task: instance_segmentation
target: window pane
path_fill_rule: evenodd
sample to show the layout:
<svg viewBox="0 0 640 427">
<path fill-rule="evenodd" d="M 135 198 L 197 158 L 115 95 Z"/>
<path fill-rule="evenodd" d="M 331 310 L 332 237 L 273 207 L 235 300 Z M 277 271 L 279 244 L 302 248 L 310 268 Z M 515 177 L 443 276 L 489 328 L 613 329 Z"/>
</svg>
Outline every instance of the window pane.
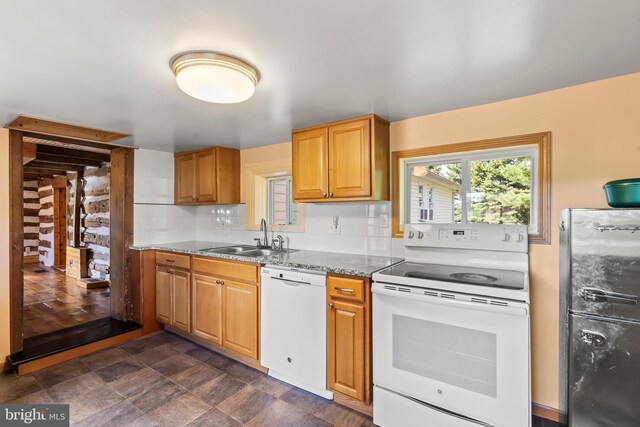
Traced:
<svg viewBox="0 0 640 427">
<path fill-rule="evenodd" d="M 285 176 L 281 178 L 273 178 L 269 180 L 269 224 L 282 225 L 295 224 L 297 215 L 297 204 L 293 203 L 291 197 L 291 176 Z"/>
<path fill-rule="evenodd" d="M 461 205 L 460 190 L 462 179 L 460 162 L 435 165 L 418 165 L 412 166 L 410 171 L 411 181 L 411 193 L 409 201 L 410 213 L 410 223 L 429 222 L 448 223 L 461 222 Z"/>
<path fill-rule="evenodd" d="M 496 224 L 530 224 L 531 190 L 531 157 L 519 157 L 491 160 L 470 162 L 470 192 L 467 197 L 468 214 L 469 222 Z"/>
</svg>

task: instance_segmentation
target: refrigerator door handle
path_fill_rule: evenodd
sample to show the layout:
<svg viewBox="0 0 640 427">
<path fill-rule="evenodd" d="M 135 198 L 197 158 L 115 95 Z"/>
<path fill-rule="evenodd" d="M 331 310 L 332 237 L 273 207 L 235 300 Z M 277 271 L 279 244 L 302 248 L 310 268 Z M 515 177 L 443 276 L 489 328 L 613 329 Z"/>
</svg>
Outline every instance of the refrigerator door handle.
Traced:
<svg viewBox="0 0 640 427">
<path fill-rule="evenodd" d="M 605 336 L 597 332 L 593 331 L 585 330 L 581 330 L 581 341 L 587 344 L 597 347 L 605 347 L 607 340 Z"/>
<path fill-rule="evenodd" d="M 603 290 L 595 288 L 590 288 L 584 287 L 579 290 L 579 294 L 584 300 L 594 302 L 606 302 L 623 304 L 627 304 L 638 305 L 638 297 L 634 295 L 623 294 L 619 293 L 607 292 Z"/>
</svg>

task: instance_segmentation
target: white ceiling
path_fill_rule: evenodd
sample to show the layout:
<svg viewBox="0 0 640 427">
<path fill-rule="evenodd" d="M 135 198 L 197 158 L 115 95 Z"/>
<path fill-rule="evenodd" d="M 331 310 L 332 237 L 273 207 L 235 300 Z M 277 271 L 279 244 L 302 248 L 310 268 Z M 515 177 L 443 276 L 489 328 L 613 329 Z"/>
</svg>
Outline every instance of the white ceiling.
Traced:
<svg viewBox="0 0 640 427">
<path fill-rule="evenodd" d="M 172 151 L 216 144 L 243 148 L 289 141 L 291 129 L 373 112 L 392 121 L 490 102 L 640 71 L 640 1 L 636 0 L 413 0 L 187 0 L 118 0 L 102 1 L 60 0 L 3 0 L 0 30 L 0 121 L 5 123 L 22 114 L 133 134 L 128 143 L 144 148 Z M 243 58 L 258 67 L 261 78 L 253 98 L 241 104 L 215 106 L 189 97 L 178 89 L 169 66 L 170 57 L 185 50 L 215 50 Z"/>
</svg>

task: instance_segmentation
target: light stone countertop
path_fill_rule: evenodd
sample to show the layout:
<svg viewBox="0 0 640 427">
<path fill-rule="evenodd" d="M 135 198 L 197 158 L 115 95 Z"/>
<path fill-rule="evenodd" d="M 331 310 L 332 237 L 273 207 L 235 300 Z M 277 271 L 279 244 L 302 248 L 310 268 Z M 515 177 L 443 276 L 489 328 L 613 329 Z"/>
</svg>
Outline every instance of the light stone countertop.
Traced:
<svg viewBox="0 0 640 427">
<path fill-rule="evenodd" d="M 240 244 L 198 241 L 186 241 L 184 242 L 160 243 L 155 244 L 130 246 L 135 250 L 154 250 L 194 255 L 215 258 L 256 263 L 263 265 L 267 264 L 292 268 L 363 277 L 371 277 L 373 273 L 402 261 L 402 258 L 329 252 L 305 250 L 298 250 L 281 254 L 256 257 L 251 257 L 229 254 L 223 254 L 203 251 L 205 249 L 232 246 L 242 246 Z"/>
</svg>

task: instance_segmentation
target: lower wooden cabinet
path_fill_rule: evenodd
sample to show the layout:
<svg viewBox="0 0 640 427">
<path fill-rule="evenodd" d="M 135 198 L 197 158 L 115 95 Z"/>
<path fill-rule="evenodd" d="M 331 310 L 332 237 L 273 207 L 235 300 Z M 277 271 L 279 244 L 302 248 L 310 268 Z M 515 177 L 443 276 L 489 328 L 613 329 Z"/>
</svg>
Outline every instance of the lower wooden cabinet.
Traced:
<svg viewBox="0 0 640 427">
<path fill-rule="evenodd" d="M 169 272 L 170 268 L 156 267 L 156 317 L 158 322 L 165 324 L 171 324 L 172 322 L 171 314 L 172 310 L 172 276 Z"/>
<path fill-rule="evenodd" d="M 191 274 L 188 272 L 177 270 L 173 270 L 173 297 L 174 301 L 173 305 L 174 315 L 172 324 L 173 326 L 186 332 L 190 332 L 190 296 Z"/>
<path fill-rule="evenodd" d="M 222 320 L 222 287 L 221 280 L 202 274 L 194 273 L 192 287 L 192 333 L 199 337 L 217 344 L 221 344 Z"/>
<path fill-rule="evenodd" d="M 156 258 L 156 317 L 158 322 L 174 327 L 213 344 L 223 346 L 241 355 L 257 360 L 259 359 L 259 266 L 255 264 L 196 257 L 183 259 L 171 254 L 159 252 Z M 185 268 L 173 268 L 178 263 Z"/>
<path fill-rule="evenodd" d="M 226 280 L 223 282 L 222 299 L 223 326 L 222 341 L 223 346 L 255 359 L 258 359 L 258 288 L 259 286 Z"/>
<path fill-rule="evenodd" d="M 369 290 L 365 286 L 369 282 L 365 280 L 329 276 L 327 285 L 328 293 L 327 322 L 327 358 L 328 388 L 336 392 L 367 404 L 371 402 L 371 388 L 370 313 Z M 336 294 L 335 290 L 348 289 L 345 284 L 362 286 L 364 291 L 359 302 L 355 293 L 346 292 L 344 297 Z"/>
<path fill-rule="evenodd" d="M 189 295 L 190 291 L 190 272 L 158 265 L 156 269 L 156 317 L 158 322 L 170 325 L 186 332 L 190 332 L 190 299 Z"/>
</svg>

